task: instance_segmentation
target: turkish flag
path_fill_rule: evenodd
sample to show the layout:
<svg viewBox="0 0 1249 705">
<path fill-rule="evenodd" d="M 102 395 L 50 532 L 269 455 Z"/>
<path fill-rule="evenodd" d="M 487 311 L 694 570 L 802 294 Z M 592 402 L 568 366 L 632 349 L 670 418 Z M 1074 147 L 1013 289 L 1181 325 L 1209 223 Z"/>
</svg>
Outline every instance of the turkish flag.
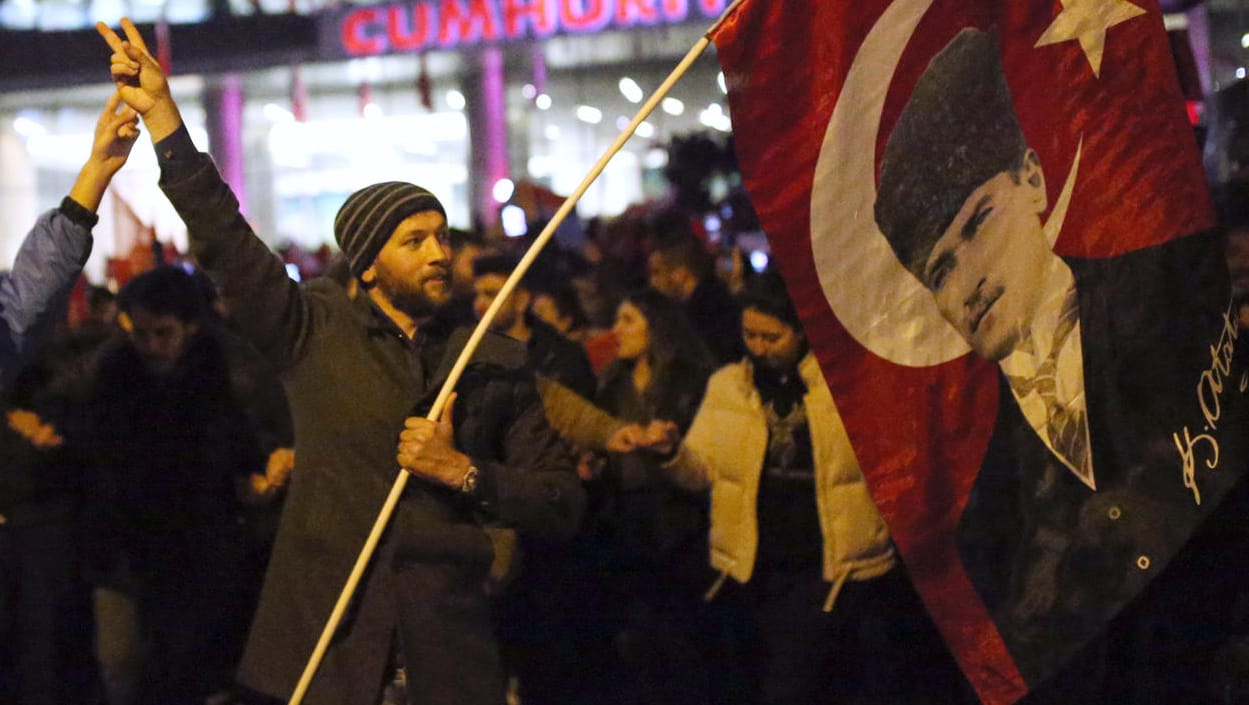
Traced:
<svg viewBox="0 0 1249 705">
<path fill-rule="evenodd" d="M 1164 570 L 1242 475 L 1244 370 L 1232 358 L 1238 340 L 1219 234 L 1157 3 L 1149 0 L 872 0 L 821 2 L 744 0 L 713 33 L 724 70 L 742 175 L 876 500 L 932 616 L 984 703 L 1010 703 L 1050 679 L 1133 602 Z"/>
</svg>

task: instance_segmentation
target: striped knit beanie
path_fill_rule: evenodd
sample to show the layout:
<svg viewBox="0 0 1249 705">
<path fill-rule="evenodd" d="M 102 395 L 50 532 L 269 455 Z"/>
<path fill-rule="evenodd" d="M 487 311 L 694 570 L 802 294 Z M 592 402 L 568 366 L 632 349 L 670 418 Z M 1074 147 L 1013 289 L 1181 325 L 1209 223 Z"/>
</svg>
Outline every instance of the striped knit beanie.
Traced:
<svg viewBox="0 0 1249 705">
<path fill-rule="evenodd" d="M 349 196 L 338 212 L 334 225 L 336 241 L 348 260 L 352 273 L 358 277 L 371 266 L 377 255 L 402 221 L 414 214 L 425 211 L 435 211 L 446 217 L 445 209 L 437 198 L 429 191 L 413 184 L 402 182 L 382 182 L 360 189 Z"/>
</svg>

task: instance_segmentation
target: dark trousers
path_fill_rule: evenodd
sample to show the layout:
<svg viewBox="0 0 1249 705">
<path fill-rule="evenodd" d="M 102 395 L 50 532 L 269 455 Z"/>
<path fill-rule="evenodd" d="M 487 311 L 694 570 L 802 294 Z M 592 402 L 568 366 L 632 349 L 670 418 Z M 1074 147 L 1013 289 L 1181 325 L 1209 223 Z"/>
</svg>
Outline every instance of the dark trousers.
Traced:
<svg viewBox="0 0 1249 705">
<path fill-rule="evenodd" d="M 0 526 L 0 703 L 27 705 L 77 704 L 89 701 L 93 683 L 90 653 L 91 625 L 88 588 L 79 580 L 71 522 L 64 520 L 18 526 Z"/>
<path fill-rule="evenodd" d="M 398 569 L 395 574 L 399 598 L 397 607 L 399 660 L 406 672 L 406 694 L 409 705 L 500 705 L 504 702 L 505 681 L 488 598 L 481 587 L 486 578 L 486 566 L 478 573 L 460 566 L 431 564 L 414 569 Z"/>
<path fill-rule="evenodd" d="M 95 575 L 94 611 L 97 627 L 96 654 L 106 694 L 111 705 L 199 705 L 208 695 L 227 686 L 233 671 L 236 647 L 226 644 L 242 606 L 237 579 L 242 561 L 242 534 L 236 522 L 230 518 L 177 532 L 144 535 L 131 541 L 131 548 L 112 570 Z"/>
<path fill-rule="evenodd" d="M 747 586 L 728 584 L 724 599 L 741 600 L 753 631 L 742 662 L 753 670 L 756 698 L 766 705 L 806 705 L 837 704 L 971 703 L 970 690 L 927 615 L 904 572 L 898 567 L 879 578 L 845 583 L 831 612 L 821 611 L 831 586 L 814 571 L 758 571 Z"/>
<path fill-rule="evenodd" d="M 213 690 L 225 686 L 220 664 L 221 628 L 230 608 L 230 595 L 214 592 L 213 587 L 141 597 L 106 588 L 96 588 L 94 596 L 95 615 L 99 632 L 96 653 L 109 705 L 199 705 Z"/>
</svg>

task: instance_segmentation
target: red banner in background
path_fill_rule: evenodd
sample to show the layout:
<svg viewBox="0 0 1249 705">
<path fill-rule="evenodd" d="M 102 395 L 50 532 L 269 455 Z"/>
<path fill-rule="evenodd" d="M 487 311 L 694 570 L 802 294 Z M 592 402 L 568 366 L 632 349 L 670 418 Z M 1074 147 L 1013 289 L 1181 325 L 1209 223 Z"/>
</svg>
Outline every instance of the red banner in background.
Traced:
<svg viewBox="0 0 1249 705">
<path fill-rule="evenodd" d="M 146 224 L 134 211 L 124 199 L 112 191 L 114 219 L 114 256 L 109 258 L 106 267 L 106 278 L 119 288 L 136 276 L 160 264 L 172 264 L 178 260 L 179 254 L 172 242 L 162 243 L 157 239 L 154 226 Z"/>
<path fill-rule="evenodd" d="M 1228 429 L 1240 412 L 1229 383 L 1235 328 L 1227 324 L 1228 292 L 1217 238 L 1199 234 L 1214 226 L 1210 202 L 1158 8 L 1152 1 L 872 0 L 850 3 L 746 0 L 714 36 L 728 83 L 736 145 L 747 187 L 847 426 L 861 464 L 925 603 L 985 703 L 1010 703 L 1045 681 L 1158 573 L 1239 475 L 1240 443 Z"/>
</svg>

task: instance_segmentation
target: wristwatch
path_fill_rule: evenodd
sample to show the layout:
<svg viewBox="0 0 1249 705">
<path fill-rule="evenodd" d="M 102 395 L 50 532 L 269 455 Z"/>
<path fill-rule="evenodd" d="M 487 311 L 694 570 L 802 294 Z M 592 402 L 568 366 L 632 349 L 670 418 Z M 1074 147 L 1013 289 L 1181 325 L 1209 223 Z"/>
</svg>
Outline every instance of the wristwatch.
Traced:
<svg viewBox="0 0 1249 705">
<path fill-rule="evenodd" d="M 477 489 L 479 472 L 475 466 L 470 464 L 466 472 L 461 481 L 459 489 L 460 493 L 465 494 L 471 494 Z"/>
</svg>

